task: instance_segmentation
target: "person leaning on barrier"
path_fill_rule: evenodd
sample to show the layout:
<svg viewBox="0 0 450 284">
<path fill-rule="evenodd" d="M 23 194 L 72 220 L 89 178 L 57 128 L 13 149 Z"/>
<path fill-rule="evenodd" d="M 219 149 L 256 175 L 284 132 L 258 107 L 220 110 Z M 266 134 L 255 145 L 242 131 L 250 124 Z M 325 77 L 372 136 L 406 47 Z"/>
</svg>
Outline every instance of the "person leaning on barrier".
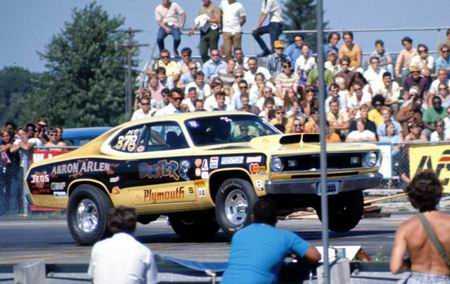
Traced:
<svg viewBox="0 0 450 284">
<path fill-rule="evenodd" d="M 392 273 L 398 273 L 409 268 L 412 272 L 406 283 L 450 283 L 450 258 L 449 260 L 450 250 L 450 215 L 437 210 L 438 204 L 442 195 L 443 187 L 435 173 L 431 171 L 424 171 L 417 174 L 406 188 L 406 192 L 413 207 L 419 210 L 419 214 L 409 219 L 401 224 L 396 233 L 390 263 L 390 269 Z M 405 254 L 409 255 L 410 260 L 405 260 Z"/>
<path fill-rule="evenodd" d="M 238 283 L 242 284 L 251 283 L 276 283 L 281 266 L 284 259 L 288 254 L 292 253 L 305 258 L 308 262 L 315 263 L 319 262 L 321 256 L 317 249 L 309 244 L 296 234 L 292 232 L 275 228 L 277 221 L 277 208 L 273 199 L 265 197 L 258 200 L 253 207 L 253 223 L 235 234 L 232 239 L 230 256 L 227 268 L 223 276 L 221 283 L 225 284 L 232 283 Z"/>
<path fill-rule="evenodd" d="M 108 229 L 113 235 L 112 237 L 98 242 L 92 248 L 88 273 L 92 278 L 94 284 L 108 284 L 113 283 L 132 284 L 157 283 L 157 270 L 154 256 L 150 249 L 137 241 L 133 236 L 136 226 L 137 216 L 134 208 L 120 207 L 112 209 L 108 217 Z"/>
</svg>

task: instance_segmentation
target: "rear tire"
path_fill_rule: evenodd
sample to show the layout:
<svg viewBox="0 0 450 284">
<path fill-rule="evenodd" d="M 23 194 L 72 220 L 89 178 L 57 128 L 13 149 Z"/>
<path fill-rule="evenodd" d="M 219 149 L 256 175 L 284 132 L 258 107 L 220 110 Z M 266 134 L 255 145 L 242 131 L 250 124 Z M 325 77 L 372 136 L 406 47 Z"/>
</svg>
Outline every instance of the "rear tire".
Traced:
<svg viewBox="0 0 450 284">
<path fill-rule="evenodd" d="M 219 227 L 214 217 L 213 211 L 208 211 L 204 212 L 190 212 L 180 213 L 174 214 L 169 216 L 169 223 L 174 231 L 179 236 L 184 240 L 197 241 L 205 241 L 213 238 L 219 229 Z"/>
<path fill-rule="evenodd" d="M 235 178 L 231 178 L 224 181 L 221 185 L 215 197 L 216 220 L 219 225 L 226 234 L 230 235 L 247 225 L 251 222 L 251 213 L 258 198 L 251 183 L 245 179 Z"/>
<path fill-rule="evenodd" d="M 112 204 L 107 194 L 93 185 L 80 185 L 72 193 L 69 198 L 67 213 L 67 221 L 70 232 L 74 240 L 80 245 L 91 245 L 108 235 L 107 228 L 107 219 L 109 211 L 112 207 Z"/>
<path fill-rule="evenodd" d="M 364 203 L 363 195 L 362 191 L 350 191 L 352 192 L 341 193 L 335 196 L 329 196 L 329 229 L 332 231 L 341 233 L 350 231 L 352 229 L 357 226 L 363 215 Z M 316 210 L 320 220 L 322 220 L 320 205 L 316 207 Z"/>
</svg>

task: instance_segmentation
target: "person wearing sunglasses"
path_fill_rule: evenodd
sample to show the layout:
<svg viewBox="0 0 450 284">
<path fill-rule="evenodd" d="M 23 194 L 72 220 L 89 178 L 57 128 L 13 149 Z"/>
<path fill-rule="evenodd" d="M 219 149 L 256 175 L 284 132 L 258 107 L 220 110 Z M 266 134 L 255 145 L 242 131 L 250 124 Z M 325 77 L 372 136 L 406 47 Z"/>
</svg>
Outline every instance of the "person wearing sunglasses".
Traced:
<svg viewBox="0 0 450 284">
<path fill-rule="evenodd" d="M 415 65 L 412 65 L 409 67 L 410 73 L 406 78 L 404 81 L 403 85 L 404 93 L 404 99 L 408 100 L 410 97 L 410 89 L 414 87 L 418 87 L 419 95 L 423 96 L 425 91 L 429 89 L 429 87 L 431 84 L 431 78 L 422 75 L 419 66 Z"/>
<path fill-rule="evenodd" d="M 440 93 L 440 86 L 442 85 L 447 86 L 447 89 L 450 90 L 450 80 L 448 76 L 449 71 L 443 68 L 437 70 L 437 77 L 431 84 L 429 91 L 429 93 L 435 95 L 439 93 Z"/>
<path fill-rule="evenodd" d="M 411 61 L 411 65 L 415 65 L 419 67 L 423 76 L 431 76 L 431 75 L 434 71 L 434 59 L 428 52 L 428 47 L 424 44 L 420 43 L 422 44 L 418 44 L 417 49 L 418 54 L 412 57 Z"/>
<path fill-rule="evenodd" d="M 182 113 L 184 109 L 182 106 L 182 102 L 184 98 L 183 91 L 178 88 L 174 88 L 170 90 L 168 98 L 169 104 L 157 111 L 154 116 L 161 116 L 179 113 Z"/>
<path fill-rule="evenodd" d="M 450 79 L 450 46 L 447 44 L 442 44 L 439 50 L 440 51 L 440 55 L 437 59 L 436 62 L 436 66 L 435 66 L 437 70 L 444 69 L 446 69 L 448 78 Z"/>
<path fill-rule="evenodd" d="M 145 118 L 151 117 L 155 114 L 155 110 L 152 110 L 151 107 L 150 102 L 150 98 L 148 97 L 144 97 L 140 99 L 139 105 L 139 109 L 135 110 L 131 118 L 131 121 L 137 120 Z"/>
</svg>

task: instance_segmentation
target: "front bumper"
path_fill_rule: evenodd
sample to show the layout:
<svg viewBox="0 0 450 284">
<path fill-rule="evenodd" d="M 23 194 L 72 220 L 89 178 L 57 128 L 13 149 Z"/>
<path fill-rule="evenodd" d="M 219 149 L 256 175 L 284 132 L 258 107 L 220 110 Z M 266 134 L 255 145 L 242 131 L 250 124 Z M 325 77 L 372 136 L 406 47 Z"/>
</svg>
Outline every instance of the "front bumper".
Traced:
<svg viewBox="0 0 450 284">
<path fill-rule="evenodd" d="M 298 195 L 309 194 L 320 195 L 320 178 L 296 178 L 298 179 L 282 180 L 270 180 L 266 182 L 265 187 L 267 194 L 294 194 Z M 378 173 L 369 173 L 365 174 L 356 175 L 345 177 L 333 177 L 327 178 L 328 190 L 328 194 L 338 194 L 344 192 L 373 188 L 379 185 L 382 179 L 382 175 Z"/>
</svg>

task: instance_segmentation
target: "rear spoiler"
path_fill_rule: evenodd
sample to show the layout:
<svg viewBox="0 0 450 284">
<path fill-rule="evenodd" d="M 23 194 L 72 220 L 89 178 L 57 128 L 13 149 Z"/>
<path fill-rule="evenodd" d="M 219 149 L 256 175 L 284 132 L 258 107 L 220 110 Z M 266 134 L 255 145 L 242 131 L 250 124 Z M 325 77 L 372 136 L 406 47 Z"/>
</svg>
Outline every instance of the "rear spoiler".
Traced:
<svg viewBox="0 0 450 284">
<path fill-rule="evenodd" d="M 285 135 L 280 138 L 279 143 L 283 145 L 288 144 L 307 143 L 319 143 L 320 141 L 320 135 L 318 134 L 291 134 L 289 135 Z"/>
</svg>

